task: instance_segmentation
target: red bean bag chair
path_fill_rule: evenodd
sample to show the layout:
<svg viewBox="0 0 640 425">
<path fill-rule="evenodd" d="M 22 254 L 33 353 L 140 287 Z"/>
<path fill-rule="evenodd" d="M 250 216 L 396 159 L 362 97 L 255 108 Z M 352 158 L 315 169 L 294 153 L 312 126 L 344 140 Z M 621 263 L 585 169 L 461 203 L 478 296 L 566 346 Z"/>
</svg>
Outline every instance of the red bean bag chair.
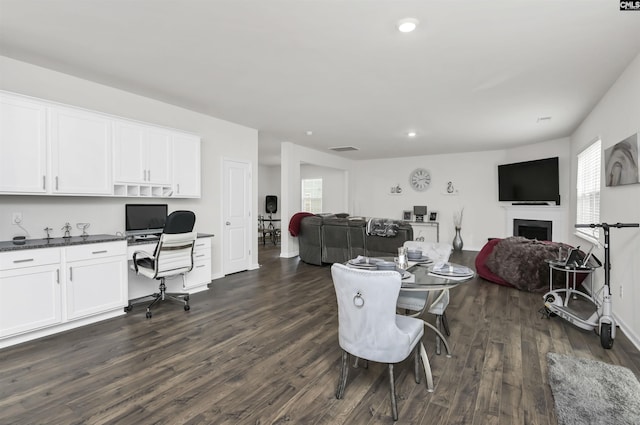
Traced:
<svg viewBox="0 0 640 425">
<path fill-rule="evenodd" d="M 486 260 L 493 250 L 496 244 L 503 239 L 496 238 L 490 240 L 481 250 L 478 254 L 475 261 L 475 266 L 477 274 L 484 279 L 500 285 L 512 287 L 514 286 L 502 278 L 491 271 L 486 265 Z"/>
<path fill-rule="evenodd" d="M 522 237 L 510 237 L 503 239 L 492 239 L 482 248 L 476 258 L 475 264 L 478 275 L 487 280 L 501 285 L 514 287 L 520 290 L 532 292 L 545 292 L 549 290 L 549 265 L 547 261 L 557 259 L 560 246 L 565 253 L 573 247 L 563 243 L 533 240 Z M 553 272 L 553 287 L 560 287 L 565 285 L 565 274 L 561 272 Z M 575 283 L 580 284 L 586 277 L 587 273 L 578 273 Z M 585 253 L 580 251 L 583 258 Z"/>
</svg>

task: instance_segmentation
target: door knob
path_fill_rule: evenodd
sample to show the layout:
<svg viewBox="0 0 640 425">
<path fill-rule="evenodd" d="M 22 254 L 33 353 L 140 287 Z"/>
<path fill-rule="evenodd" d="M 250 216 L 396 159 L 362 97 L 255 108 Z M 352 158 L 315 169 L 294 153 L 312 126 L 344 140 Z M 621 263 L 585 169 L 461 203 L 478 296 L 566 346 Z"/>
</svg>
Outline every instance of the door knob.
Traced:
<svg viewBox="0 0 640 425">
<path fill-rule="evenodd" d="M 231 224 L 228 220 L 226 223 L 227 227 L 228 226 Z"/>
</svg>

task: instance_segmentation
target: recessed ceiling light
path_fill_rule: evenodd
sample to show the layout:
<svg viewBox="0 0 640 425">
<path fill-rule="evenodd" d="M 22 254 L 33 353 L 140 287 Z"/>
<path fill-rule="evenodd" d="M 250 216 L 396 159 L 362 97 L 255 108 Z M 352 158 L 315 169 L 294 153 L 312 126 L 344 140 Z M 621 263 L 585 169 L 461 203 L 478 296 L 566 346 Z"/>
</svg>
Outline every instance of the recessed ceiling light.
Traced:
<svg viewBox="0 0 640 425">
<path fill-rule="evenodd" d="M 407 135 L 409 138 L 413 138 L 417 136 L 417 133 L 415 132 L 408 132 Z"/>
<path fill-rule="evenodd" d="M 398 30 L 401 32 L 406 33 L 411 32 L 415 30 L 418 24 L 418 20 L 413 18 L 405 18 L 398 21 Z"/>
<path fill-rule="evenodd" d="M 313 133 L 313 131 L 309 130 L 307 132 L 306 130 L 306 135 L 309 136 L 311 136 Z"/>
</svg>

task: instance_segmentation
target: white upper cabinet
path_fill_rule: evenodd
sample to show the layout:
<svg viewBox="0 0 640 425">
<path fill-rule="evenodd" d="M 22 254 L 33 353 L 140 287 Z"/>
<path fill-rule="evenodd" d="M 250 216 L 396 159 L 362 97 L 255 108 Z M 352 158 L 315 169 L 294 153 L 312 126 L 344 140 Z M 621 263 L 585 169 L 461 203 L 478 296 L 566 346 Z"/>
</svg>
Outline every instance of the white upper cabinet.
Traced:
<svg viewBox="0 0 640 425">
<path fill-rule="evenodd" d="M 16 94 L 0 91 L 0 194 L 13 194 L 99 196 L 200 198 L 200 138 L 194 135 L 153 125 Z"/>
<path fill-rule="evenodd" d="M 51 154 L 52 179 L 51 183 L 51 192 L 55 194 L 63 194 L 108 195 L 113 193 L 113 186 L 111 170 L 112 122 L 109 118 L 100 114 L 89 112 L 82 110 L 55 106 L 50 108 Z"/>
<path fill-rule="evenodd" d="M 117 182 L 122 182 L 141 183 L 145 181 L 146 173 L 145 162 L 145 146 L 144 127 L 127 122 L 117 121 L 115 125 L 114 148 L 114 157 L 113 161 L 114 169 L 114 180 Z"/>
<path fill-rule="evenodd" d="M 194 198 L 199 198 L 201 194 L 200 143 L 200 138 L 196 136 L 185 134 L 173 134 L 173 174 L 174 178 L 173 193 L 173 197 Z"/>
<path fill-rule="evenodd" d="M 147 157 L 148 161 L 147 170 L 147 177 L 149 182 L 157 184 L 172 184 L 171 148 L 172 146 L 171 137 L 171 133 L 165 130 L 158 128 L 150 128 L 147 133 Z"/>
<path fill-rule="evenodd" d="M 166 130 L 131 122 L 117 120 L 115 124 L 114 153 L 114 179 L 116 183 L 159 184 L 171 184 L 171 133 Z"/>
<path fill-rule="evenodd" d="M 19 194 L 24 193 L 41 194 L 46 193 L 46 160 L 47 156 L 46 139 L 46 108 L 44 104 L 24 98 L 3 93 L 0 93 L 0 192 L 13 193 Z"/>
</svg>

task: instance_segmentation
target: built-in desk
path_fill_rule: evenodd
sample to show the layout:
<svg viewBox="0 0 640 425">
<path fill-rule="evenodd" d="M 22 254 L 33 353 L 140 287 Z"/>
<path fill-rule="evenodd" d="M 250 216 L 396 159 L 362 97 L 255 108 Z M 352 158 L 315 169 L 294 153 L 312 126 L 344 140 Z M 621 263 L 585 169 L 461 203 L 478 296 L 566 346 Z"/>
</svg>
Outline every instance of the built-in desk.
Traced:
<svg viewBox="0 0 640 425">
<path fill-rule="evenodd" d="M 152 254 L 159 240 L 141 241 L 127 241 L 124 236 L 106 235 L 91 235 L 84 237 L 78 236 L 67 238 L 32 239 L 18 245 L 10 241 L 0 241 L 0 348 L 20 343 L 121 315 L 131 299 L 142 297 L 158 291 L 158 282 L 135 274 L 130 268 L 135 250 L 144 250 Z M 211 280 L 211 234 L 198 234 L 194 250 L 194 267 L 186 276 L 185 290 L 182 289 L 182 279 L 167 280 L 167 286 L 179 284 L 181 292 L 193 293 L 206 290 Z"/>
</svg>

